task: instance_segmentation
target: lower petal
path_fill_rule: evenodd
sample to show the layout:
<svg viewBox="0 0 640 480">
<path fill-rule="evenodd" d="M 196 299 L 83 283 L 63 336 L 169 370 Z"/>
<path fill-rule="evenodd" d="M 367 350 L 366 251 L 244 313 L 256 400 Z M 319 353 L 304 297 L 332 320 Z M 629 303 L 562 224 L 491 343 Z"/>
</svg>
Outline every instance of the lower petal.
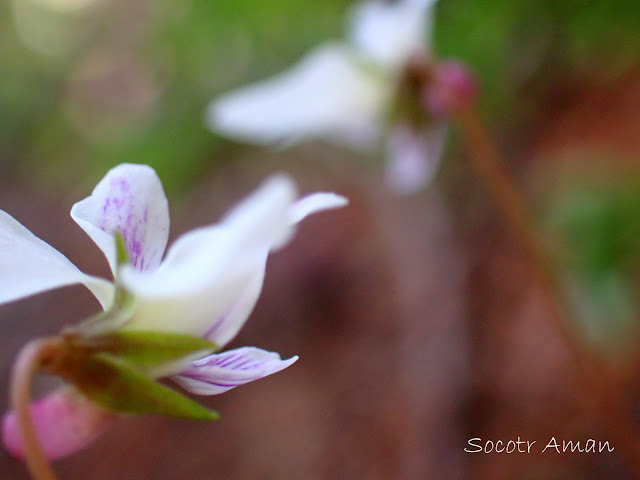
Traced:
<svg viewBox="0 0 640 480">
<path fill-rule="evenodd" d="M 213 395 L 222 393 L 238 386 L 264 377 L 280 371 L 297 361 L 297 356 L 282 360 L 279 354 L 252 347 L 244 347 L 208 356 L 194 362 L 183 372 L 172 379 L 190 392 L 200 395 Z"/>
</svg>

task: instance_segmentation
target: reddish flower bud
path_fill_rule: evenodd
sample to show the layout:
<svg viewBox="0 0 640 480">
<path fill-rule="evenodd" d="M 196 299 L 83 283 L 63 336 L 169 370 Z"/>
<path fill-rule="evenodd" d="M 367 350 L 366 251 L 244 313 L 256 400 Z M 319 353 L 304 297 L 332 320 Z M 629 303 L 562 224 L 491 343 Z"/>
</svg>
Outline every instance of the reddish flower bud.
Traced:
<svg viewBox="0 0 640 480">
<path fill-rule="evenodd" d="M 423 91 L 423 104 L 430 114 L 438 118 L 447 117 L 462 109 L 469 108 L 475 103 L 477 95 L 477 88 L 475 76 L 465 65 L 457 61 L 450 60 L 438 63 L 434 66 L 432 79 Z"/>
</svg>

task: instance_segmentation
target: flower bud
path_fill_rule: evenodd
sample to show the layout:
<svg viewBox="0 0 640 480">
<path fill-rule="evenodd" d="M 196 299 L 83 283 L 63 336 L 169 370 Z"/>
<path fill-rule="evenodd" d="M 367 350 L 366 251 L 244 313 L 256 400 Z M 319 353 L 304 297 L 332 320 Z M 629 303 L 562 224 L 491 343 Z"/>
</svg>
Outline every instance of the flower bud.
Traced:
<svg viewBox="0 0 640 480">
<path fill-rule="evenodd" d="M 465 65 L 457 61 L 450 60 L 438 63 L 433 68 L 432 79 L 424 89 L 422 100 L 424 106 L 431 115 L 439 118 L 448 117 L 463 109 L 471 107 L 475 103 L 477 96 L 477 88 L 475 76 Z"/>
<path fill-rule="evenodd" d="M 68 456 L 86 447 L 105 431 L 117 416 L 98 407 L 82 397 L 63 387 L 31 405 L 31 413 L 37 435 L 45 454 L 49 459 L 54 460 Z M 5 415 L 2 425 L 2 440 L 5 447 L 12 455 L 18 458 L 24 458 L 24 445 L 16 413 L 12 411 Z"/>
</svg>

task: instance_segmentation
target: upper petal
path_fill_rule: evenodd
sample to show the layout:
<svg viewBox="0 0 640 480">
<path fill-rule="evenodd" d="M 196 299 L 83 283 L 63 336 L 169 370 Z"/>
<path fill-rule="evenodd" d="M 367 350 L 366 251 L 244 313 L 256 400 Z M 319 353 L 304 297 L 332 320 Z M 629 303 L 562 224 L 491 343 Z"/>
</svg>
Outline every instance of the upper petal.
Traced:
<svg viewBox="0 0 640 480">
<path fill-rule="evenodd" d="M 190 392 L 201 395 L 212 395 L 222 393 L 243 384 L 259 379 L 277 372 L 289 366 L 299 359 L 295 356 L 283 361 L 279 354 L 252 347 L 243 347 L 237 349 L 209 356 L 194 362 L 183 372 L 172 378 Z"/>
<path fill-rule="evenodd" d="M 160 263 L 168 240 L 169 222 L 168 204 L 160 181 L 153 169 L 145 165 L 121 164 L 108 172 L 95 188 L 90 196 L 74 205 L 71 211 L 71 216 L 92 239 L 104 253 L 114 273 L 116 268 L 116 254 L 113 234 L 118 230 L 122 233 L 131 258 L 132 265 L 139 270 L 154 270 Z"/>
<path fill-rule="evenodd" d="M 289 240 L 293 233 L 293 223 L 289 216 L 289 211 L 297 196 L 297 188 L 292 178 L 285 174 L 280 173 L 271 176 L 254 192 L 227 213 L 221 223 L 228 228 L 233 237 L 228 240 L 239 250 L 256 247 L 261 248 L 265 247 L 269 250 L 282 246 Z"/>
<path fill-rule="evenodd" d="M 445 144 L 447 129 L 447 125 L 443 123 L 420 130 L 404 125 L 397 126 L 390 132 L 387 144 L 386 181 L 391 191 L 401 194 L 410 194 L 422 188 L 433 176 L 438 168 Z"/>
<path fill-rule="evenodd" d="M 377 138 L 380 119 L 390 90 L 383 79 L 357 65 L 346 48 L 338 44 L 329 44 L 317 48 L 290 70 L 271 79 L 227 94 L 213 101 L 208 108 L 206 116 L 208 125 L 215 131 L 233 138 L 261 144 L 278 143 L 290 143 L 311 138 L 327 138 L 357 146 L 368 145 Z"/>
<path fill-rule="evenodd" d="M 436 0 L 400 0 L 393 2 L 376 0 L 357 4 L 353 11 L 351 22 L 351 41 L 360 51 L 372 60 L 391 69 L 397 69 L 410 58 L 413 54 L 421 52 L 428 48 L 428 44 L 431 33 L 431 7 Z"/>
<path fill-rule="evenodd" d="M 96 297 L 104 308 L 109 307 L 113 294 L 113 287 L 111 283 L 99 278 L 84 274 L 63 255 L 51 246 L 34 235 L 6 212 L 0 211 L 0 303 L 16 300 L 41 292 L 60 287 L 78 283 L 84 284 Z"/>
</svg>

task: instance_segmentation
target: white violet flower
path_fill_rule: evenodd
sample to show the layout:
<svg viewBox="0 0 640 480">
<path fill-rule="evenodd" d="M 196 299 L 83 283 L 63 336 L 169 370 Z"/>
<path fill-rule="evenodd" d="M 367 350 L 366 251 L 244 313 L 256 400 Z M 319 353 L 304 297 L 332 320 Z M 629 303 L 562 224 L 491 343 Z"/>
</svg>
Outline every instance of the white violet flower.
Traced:
<svg viewBox="0 0 640 480">
<path fill-rule="evenodd" d="M 327 139 L 361 149 L 369 149 L 381 140 L 386 144 L 387 165 L 386 170 L 387 183 L 394 192 L 405 193 L 416 191 L 432 176 L 438 165 L 446 135 L 445 123 L 436 119 L 416 125 L 409 115 L 393 119 L 389 118 L 400 88 L 403 74 L 414 58 L 429 61 L 429 40 L 431 29 L 431 9 L 436 0 L 398 0 L 394 2 L 375 0 L 356 5 L 351 14 L 349 42 L 331 42 L 318 46 L 290 70 L 271 79 L 222 96 L 211 103 L 206 111 L 206 120 L 211 129 L 229 137 L 254 143 L 287 145 L 309 139 Z"/>
<path fill-rule="evenodd" d="M 202 337 L 221 347 L 227 344 L 241 328 L 255 305 L 262 287 L 267 257 L 270 252 L 281 247 L 291 238 L 296 224 L 310 214 L 346 205 L 346 198 L 332 193 L 315 193 L 298 200 L 294 182 L 284 174 L 272 176 L 250 196 L 228 213 L 219 223 L 194 229 L 178 238 L 164 256 L 169 228 L 168 204 L 161 183 L 153 169 L 142 165 L 122 164 L 109 171 L 88 197 L 72 206 L 71 216 L 104 253 L 118 282 L 133 298 L 133 314 L 123 326 L 123 330 L 165 331 Z M 115 288 L 112 282 L 83 273 L 58 251 L 37 237 L 7 213 L 0 211 L 0 303 L 17 300 L 44 291 L 72 284 L 85 284 L 106 310 L 112 304 Z M 203 395 L 213 395 L 282 370 L 296 361 L 296 356 L 282 360 L 278 354 L 252 347 L 244 347 L 173 365 L 173 371 L 163 371 L 161 376 L 169 376 L 189 391 Z M 49 457 L 58 458 L 75 450 L 92 436 L 77 425 L 80 417 L 101 425 L 103 414 L 86 413 L 88 406 L 78 407 L 80 400 L 62 397 L 57 393 L 34 414 L 43 446 Z M 14 415 L 10 414 L 5 420 L 3 430 L 5 445 L 18 456 L 22 452 Z M 120 231 L 130 257 L 130 265 L 117 265 L 115 233 Z M 57 411 L 59 417 L 38 426 L 38 416 L 53 416 Z"/>
</svg>

